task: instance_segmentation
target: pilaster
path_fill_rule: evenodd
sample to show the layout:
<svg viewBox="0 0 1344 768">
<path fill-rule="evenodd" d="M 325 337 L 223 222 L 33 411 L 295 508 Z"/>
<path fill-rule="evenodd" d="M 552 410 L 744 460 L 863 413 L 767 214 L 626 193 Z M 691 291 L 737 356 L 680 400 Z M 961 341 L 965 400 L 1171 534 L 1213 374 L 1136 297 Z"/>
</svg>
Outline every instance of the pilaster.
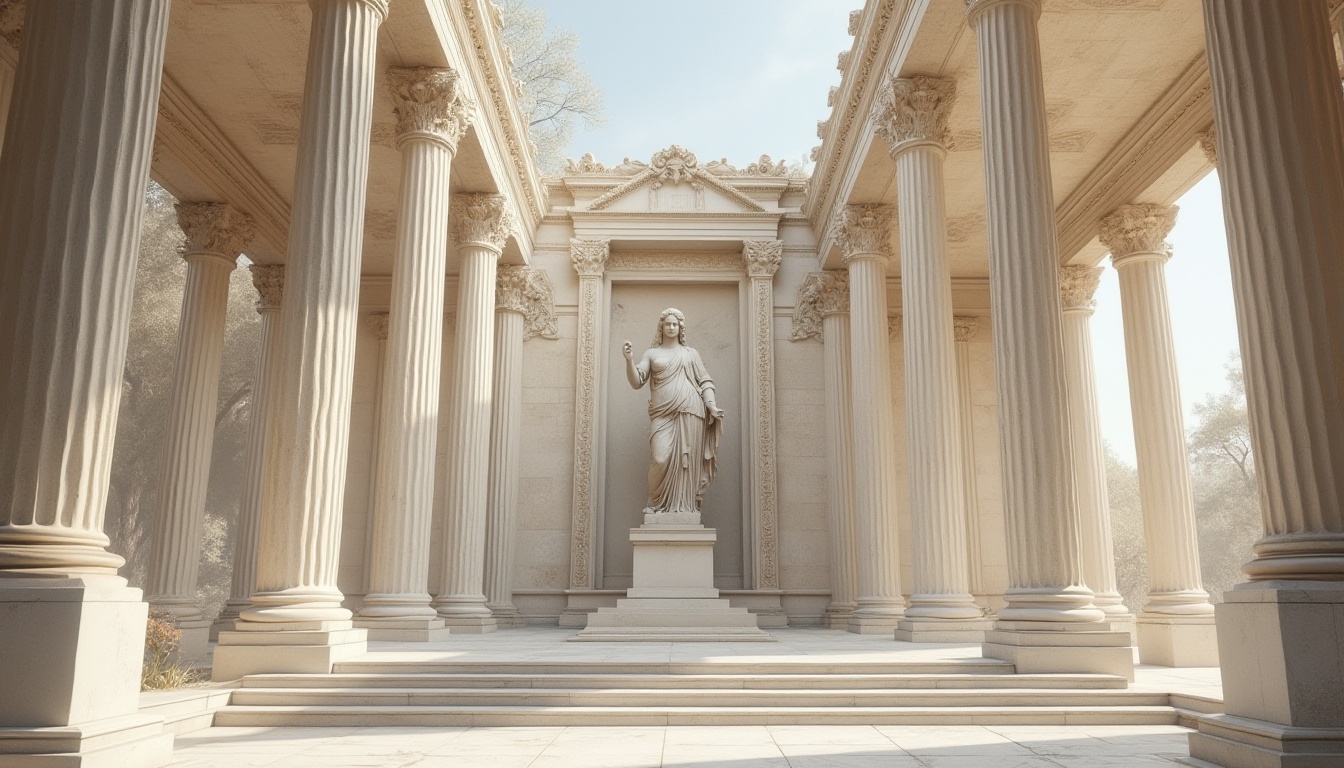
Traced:
<svg viewBox="0 0 1344 768">
<path fill-rule="evenodd" d="M 887 319 L 886 268 L 890 258 L 895 209 L 888 205 L 848 205 L 836 215 L 833 236 L 843 252 L 848 271 L 850 302 L 852 402 L 853 412 L 854 503 L 859 557 L 859 597 L 847 629 L 860 634 L 887 634 L 893 631 L 905 608 L 900 587 L 892 436 L 893 429 Z"/>
<path fill-rule="evenodd" d="M 168 417 L 159 476 L 157 520 L 154 527 L 147 585 L 150 605 L 170 615 L 182 634 L 178 653 L 185 660 L 202 660 L 207 652 L 210 621 L 203 617 L 197 595 L 197 580 L 215 424 L 215 414 L 227 311 L 229 280 L 237 258 L 255 234 L 250 217 L 226 203 L 178 203 L 177 220 L 187 238 L 182 250 L 186 272 Z"/>
<path fill-rule="evenodd" d="M 773 277 L 781 265 L 784 243 L 780 239 L 743 242 L 744 265 L 749 280 L 751 343 L 749 371 L 749 432 L 752 451 L 750 528 L 756 541 L 752 587 L 757 590 L 779 590 L 778 538 L 778 505 L 775 444 L 774 341 L 773 326 L 774 318 Z M 775 615 L 775 621 L 781 626 L 785 623 L 782 608 Z"/>
<path fill-rule="evenodd" d="M 450 394 L 448 462 L 446 478 L 444 581 L 434 603 L 441 618 L 456 632 L 491 632 L 498 626 L 486 603 L 483 585 L 488 495 L 495 313 L 496 265 L 515 224 L 508 200 L 501 195 L 465 194 L 453 196 L 451 216 L 452 236 L 457 246 L 460 262 L 455 355 Z"/>
</svg>

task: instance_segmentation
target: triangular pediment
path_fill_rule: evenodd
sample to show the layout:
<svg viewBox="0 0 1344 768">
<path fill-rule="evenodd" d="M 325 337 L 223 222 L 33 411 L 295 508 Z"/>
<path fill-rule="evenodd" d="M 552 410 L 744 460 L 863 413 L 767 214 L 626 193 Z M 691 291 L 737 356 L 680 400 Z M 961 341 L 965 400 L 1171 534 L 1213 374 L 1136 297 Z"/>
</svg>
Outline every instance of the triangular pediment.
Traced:
<svg viewBox="0 0 1344 768">
<path fill-rule="evenodd" d="M 709 214 L 766 212 L 760 203 L 701 167 L 693 153 L 674 145 L 668 149 L 656 153 L 650 163 L 624 182 L 611 188 L 588 203 L 585 210 L 630 213 L 704 213 Z"/>
</svg>

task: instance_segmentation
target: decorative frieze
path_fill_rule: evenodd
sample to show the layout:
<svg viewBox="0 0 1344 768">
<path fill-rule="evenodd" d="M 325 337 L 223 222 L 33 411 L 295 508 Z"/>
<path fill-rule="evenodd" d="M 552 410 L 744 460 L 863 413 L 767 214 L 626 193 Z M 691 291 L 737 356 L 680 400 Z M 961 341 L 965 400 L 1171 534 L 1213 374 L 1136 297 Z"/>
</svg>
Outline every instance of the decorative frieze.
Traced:
<svg viewBox="0 0 1344 768">
<path fill-rule="evenodd" d="M 855 204 L 842 207 L 832 219 L 832 236 L 847 261 L 861 255 L 878 255 L 884 260 L 889 259 L 891 254 L 891 238 L 893 231 L 896 211 L 895 206 L 884 204 Z"/>
<path fill-rule="evenodd" d="M 1115 259 L 1138 253 L 1170 253 L 1170 246 L 1164 240 L 1175 225 L 1178 207 L 1173 205 L 1143 204 L 1123 205 L 1101 220 L 1099 238 Z"/>
<path fill-rule="evenodd" d="M 548 339 L 555 339 L 559 336 L 554 312 L 552 286 L 544 270 L 521 266 L 501 266 L 498 271 L 496 281 L 496 310 L 512 311 L 524 316 L 522 340 L 526 341 L 539 336 Z"/>
<path fill-rule="evenodd" d="M 192 203 L 177 203 L 176 208 L 178 222 L 187 239 L 181 251 L 185 255 L 191 253 L 215 253 L 233 259 L 245 250 L 255 235 L 255 229 L 250 216 L 227 203 L 196 202 Z"/>
<path fill-rule="evenodd" d="M 956 85 L 954 80 L 920 76 L 910 78 L 892 78 L 879 89 L 872 112 L 875 131 L 890 143 L 893 153 L 906 142 L 934 142 L 945 147 L 950 143 L 951 135 L 948 125 L 948 118 L 955 99 Z"/>
<path fill-rule="evenodd" d="M 1067 265 L 1059 269 L 1060 291 L 1063 310 L 1081 310 L 1092 311 L 1095 307 L 1094 295 L 1103 272 L 1103 268 L 1080 265 Z"/>
<path fill-rule="evenodd" d="M 469 126 L 474 106 L 462 92 L 458 74 L 453 68 L 407 67 L 390 67 L 387 73 L 387 85 L 393 100 L 397 139 L 401 141 L 413 135 L 429 135 L 445 142 L 450 150 L 455 153 L 459 142 Z"/>
<path fill-rule="evenodd" d="M 458 246 L 477 245 L 501 253 L 516 224 L 506 196 L 494 194 L 457 194 L 452 197 L 450 215 L 452 238 Z"/>
</svg>

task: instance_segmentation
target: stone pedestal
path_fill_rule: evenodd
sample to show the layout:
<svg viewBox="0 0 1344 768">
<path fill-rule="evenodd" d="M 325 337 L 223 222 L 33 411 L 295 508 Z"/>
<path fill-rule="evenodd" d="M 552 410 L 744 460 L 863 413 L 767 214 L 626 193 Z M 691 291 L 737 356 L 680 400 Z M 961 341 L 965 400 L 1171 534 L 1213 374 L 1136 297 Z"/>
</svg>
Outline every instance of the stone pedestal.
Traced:
<svg viewBox="0 0 1344 768">
<path fill-rule="evenodd" d="M 983 656 L 1011 662 L 1020 674 L 1070 673 L 1081 674 L 1110 674 L 1135 679 L 1130 633 L 1118 631 L 1105 622 L 1082 623 L 1078 622 L 1005 621 L 999 620 L 991 631 L 986 632 L 983 647 Z"/>
<path fill-rule="evenodd" d="M 589 615 L 585 629 L 571 637 L 571 641 L 723 642 L 728 641 L 773 642 L 774 638 L 757 627 L 756 619 L 746 608 L 733 608 L 713 585 L 713 548 L 717 537 L 716 530 L 698 525 L 646 525 L 630 531 L 633 554 L 632 586 L 614 608 L 604 607 Z"/>
<path fill-rule="evenodd" d="M 212 679 L 216 681 L 234 680 L 250 674 L 284 673 L 301 674 L 330 674 L 334 663 L 367 653 L 368 630 L 353 627 L 352 621 L 301 621 L 265 624 L 243 620 L 236 623 L 236 631 L 221 631 L 213 658 Z"/>
</svg>

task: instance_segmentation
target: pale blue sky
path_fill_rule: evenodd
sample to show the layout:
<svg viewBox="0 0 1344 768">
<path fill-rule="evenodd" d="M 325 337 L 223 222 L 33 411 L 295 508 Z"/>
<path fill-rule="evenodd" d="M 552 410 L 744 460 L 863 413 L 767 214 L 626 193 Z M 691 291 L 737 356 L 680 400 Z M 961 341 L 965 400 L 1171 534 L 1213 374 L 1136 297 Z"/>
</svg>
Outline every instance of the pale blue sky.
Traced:
<svg viewBox="0 0 1344 768">
<path fill-rule="evenodd" d="M 612 165 L 627 156 L 641 161 L 674 141 L 696 152 L 702 160 L 725 158 L 735 165 L 746 165 L 764 152 L 779 160 L 802 161 L 816 143 L 816 122 L 830 116 L 825 100 L 829 87 L 840 82 L 836 56 L 852 44 L 845 27 L 850 9 L 860 4 L 836 0 L 681 0 L 671 3 L 649 0 L 528 0 L 548 13 L 552 25 L 571 29 L 580 35 L 579 57 L 604 94 L 606 125 L 593 130 L 579 129 L 567 154 L 572 158 L 591 151 L 598 160 Z M 1166 266 L 1187 426 L 1193 423 L 1191 407 L 1211 392 L 1224 390 L 1224 361 L 1238 347 L 1218 181 L 1211 174 L 1180 201 L 1181 215 L 1170 239 L 1176 256 Z M 1117 278 L 1108 262 L 1092 324 L 1103 434 L 1121 456 L 1132 462 L 1134 455 Z"/>
</svg>

